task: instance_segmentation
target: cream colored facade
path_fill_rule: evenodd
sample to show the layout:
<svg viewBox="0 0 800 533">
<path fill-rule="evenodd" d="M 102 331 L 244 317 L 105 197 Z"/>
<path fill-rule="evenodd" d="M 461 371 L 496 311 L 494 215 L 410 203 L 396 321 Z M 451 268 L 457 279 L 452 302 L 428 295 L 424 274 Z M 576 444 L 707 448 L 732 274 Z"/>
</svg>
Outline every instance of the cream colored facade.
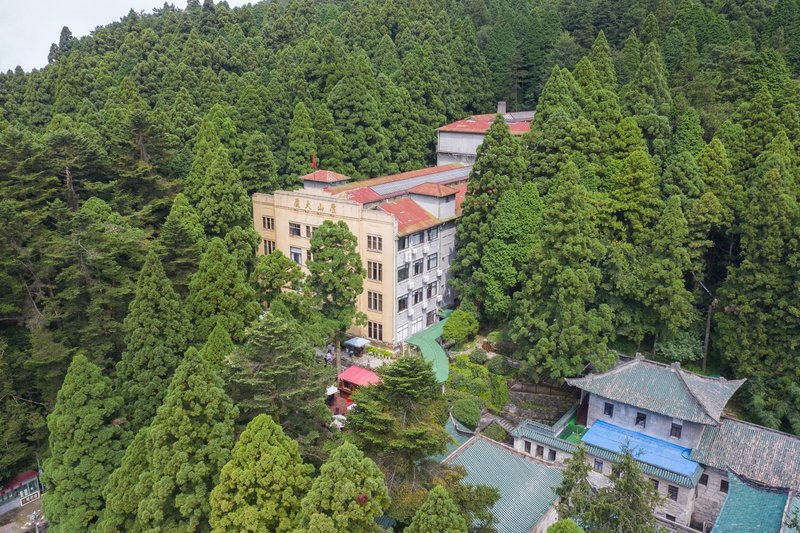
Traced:
<svg viewBox="0 0 800 533">
<path fill-rule="evenodd" d="M 335 222 L 344 221 L 357 238 L 359 255 L 368 274 L 364 281 L 364 290 L 357 300 L 357 308 L 367 316 L 368 324 L 362 327 L 352 327 L 351 333 L 369 338 L 376 339 L 375 329 L 379 326 L 381 331 L 380 339 L 390 344 L 393 340 L 395 328 L 396 274 L 396 246 L 397 224 L 394 216 L 379 210 L 366 208 L 360 203 L 335 197 L 321 190 L 302 189 L 294 191 L 278 191 L 272 194 L 254 194 L 252 198 L 254 225 L 261 237 L 258 255 L 269 253 L 273 247 L 296 261 L 299 250 L 301 267 L 307 272 L 306 265 L 309 258 L 310 238 L 314 230 L 327 220 Z M 380 300 L 380 306 L 376 305 L 376 294 Z"/>
</svg>

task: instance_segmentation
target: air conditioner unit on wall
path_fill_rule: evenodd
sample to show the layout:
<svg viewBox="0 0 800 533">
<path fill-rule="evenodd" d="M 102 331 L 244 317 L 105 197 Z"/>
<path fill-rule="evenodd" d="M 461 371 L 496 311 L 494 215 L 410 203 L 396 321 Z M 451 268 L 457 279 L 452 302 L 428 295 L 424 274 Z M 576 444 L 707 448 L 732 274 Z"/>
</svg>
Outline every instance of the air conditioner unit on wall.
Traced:
<svg viewBox="0 0 800 533">
<path fill-rule="evenodd" d="M 425 301 L 423 302 L 422 303 L 421 308 L 424 310 L 428 308 L 428 303 L 429 302 Z"/>
<path fill-rule="evenodd" d="M 443 271 L 442 269 L 438 269 L 437 272 L 437 277 L 441 277 L 443 275 Z"/>
<path fill-rule="evenodd" d="M 408 285 L 407 287 L 409 291 L 413 290 L 415 288 L 415 284 L 414 281 L 409 281 Z"/>
<path fill-rule="evenodd" d="M 427 245 L 423 247 L 423 254 L 428 254 L 430 249 Z"/>
<path fill-rule="evenodd" d="M 410 262 L 412 257 L 412 253 L 409 251 L 408 250 L 405 254 L 405 262 Z"/>
<path fill-rule="evenodd" d="M 414 313 L 414 309 L 412 308 L 408 308 L 407 313 L 407 314 L 409 317 L 413 317 Z"/>
<path fill-rule="evenodd" d="M 426 273 L 426 275 L 423 275 L 422 281 L 424 282 L 422 283 L 428 283 L 429 279 L 429 277 Z"/>
<path fill-rule="evenodd" d="M 440 295 L 437 295 L 436 301 L 438 302 L 442 302 L 443 301 L 443 297 L 440 293 Z"/>
</svg>

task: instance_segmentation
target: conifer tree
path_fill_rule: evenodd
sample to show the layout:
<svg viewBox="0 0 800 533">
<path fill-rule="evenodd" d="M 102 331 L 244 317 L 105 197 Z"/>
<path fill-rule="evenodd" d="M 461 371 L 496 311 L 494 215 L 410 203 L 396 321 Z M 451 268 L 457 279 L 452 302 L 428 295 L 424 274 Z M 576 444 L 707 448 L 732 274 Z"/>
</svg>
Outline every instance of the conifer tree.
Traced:
<svg viewBox="0 0 800 533">
<path fill-rule="evenodd" d="M 694 199 L 699 198 L 705 191 L 705 184 L 701 175 L 700 167 L 691 152 L 687 150 L 679 153 L 671 157 L 664 171 L 662 178 L 662 187 L 665 198 L 674 195 L 682 195 L 687 198 Z"/>
<path fill-rule="evenodd" d="M 431 364 L 418 357 L 404 357 L 389 365 L 385 365 L 378 372 L 383 381 L 379 384 L 359 389 L 355 395 L 354 400 L 358 407 L 348 418 L 354 440 L 361 450 L 378 462 L 396 486 L 405 478 L 412 478 L 418 463 L 426 458 L 443 452 L 449 439 L 441 424 L 444 407 L 441 402 L 438 385 Z"/>
<path fill-rule="evenodd" d="M 582 105 L 586 101 L 587 97 L 592 93 L 603 88 L 600 82 L 596 71 L 593 65 L 586 55 L 576 64 L 572 73 L 576 83 L 582 91 L 583 97 L 581 100 Z"/>
<path fill-rule="evenodd" d="M 612 58 L 611 49 L 602 29 L 598 34 L 587 57 L 593 65 L 599 81 L 605 89 L 615 91 L 617 84 L 617 78 L 615 69 Z"/>
<path fill-rule="evenodd" d="M 124 324 L 126 350 L 117 364 L 115 377 L 117 390 L 124 402 L 125 428 L 135 434 L 142 427 L 148 425 L 162 401 L 173 372 L 188 344 L 190 333 L 187 329 L 187 317 L 183 303 L 167 277 L 155 250 L 151 249 L 139 274 L 135 296 L 131 303 Z"/>
<path fill-rule="evenodd" d="M 561 68 L 555 65 L 543 89 L 537 105 L 537 111 L 531 131 L 531 135 L 536 135 L 535 128 L 540 127 L 558 112 L 564 112 L 569 120 L 576 118 L 581 113 L 580 100 L 580 90 L 569 70 Z"/>
<path fill-rule="evenodd" d="M 333 115 L 324 102 L 319 102 L 314 109 L 313 119 L 317 152 L 317 164 L 319 168 L 340 172 L 342 169 L 343 145 L 344 141 L 343 134 L 336 127 Z"/>
<path fill-rule="evenodd" d="M 514 316 L 511 323 L 511 335 L 527 356 L 528 364 L 537 371 L 553 377 L 560 377 L 577 374 L 589 361 L 599 368 L 605 368 L 615 359 L 608 348 L 608 343 L 613 337 L 613 310 L 600 300 L 598 293 L 602 279 L 600 266 L 607 248 L 600 239 L 599 228 L 600 219 L 595 199 L 579 182 L 578 168 L 570 162 L 557 178 L 554 186 L 548 196 L 549 202 L 542 216 L 541 238 L 531 253 L 529 268 L 524 277 L 526 281 L 518 294 Z"/>
<path fill-rule="evenodd" d="M 283 181 L 278 178 L 277 162 L 269 145 L 267 136 L 261 132 L 257 131 L 250 134 L 247 138 L 243 154 L 242 164 L 239 169 L 242 184 L 249 196 L 255 193 L 270 193 L 283 187 Z"/>
<path fill-rule="evenodd" d="M 797 415 L 799 402 L 791 376 L 798 366 L 785 360 L 784 355 L 791 350 L 798 331 L 796 286 L 798 282 L 796 263 L 799 257 L 796 228 L 799 214 L 796 194 L 793 190 L 790 175 L 779 167 L 773 167 L 756 178 L 748 189 L 748 202 L 741 221 L 741 239 L 742 261 L 738 266 L 730 268 L 728 276 L 718 293 L 723 311 L 714 315 L 717 325 L 717 346 L 738 376 L 747 376 L 751 410 L 763 423 L 774 428 L 787 423 L 795 432 L 800 428 L 800 419 Z M 785 365 L 786 372 L 774 372 L 776 366 Z"/>
<path fill-rule="evenodd" d="M 465 301 L 482 301 L 481 296 L 473 278 L 479 266 L 484 249 L 491 237 L 487 229 L 495 217 L 495 204 L 505 191 L 520 186 L 526 169 L 526 164 L 520 144 L 511 134 L 502 116 L 498 115 L 491 126 L 478 150 L 475 163 L 471 171 L 468 183 L 467 195 L 462 205 L 462 214 L 457 221 L 456 246 L 456 257 L 451 267 L 454 285 Z"/>
<path fill-rule="evenodd" d="M 214 371 L 220 372 L 223 368 L 225 359 L 232 353 L 235 347 L 231 338 L 220 319 L 209 335 L 205 343 L 199 352 L 200 354 Z"/>
<path fill-rule="evenodd" d="M 429 493 L 423 505 L 419 508 L 406 531 L 410 533 L 425 533 L 435 531 L 445 533 L 464 533 L 468 531 L 467 525 L 457 506 L 443 486 L 437 484 Z"/>
<path fill-rule="evenodd" d="M 245 281 L 244 274 L 238 267 L 234 258 L 227 250 L 224 241 L 215 237 L 210 242 L 201 259 L 198 270 L 191 278 L 187 303 L 187 310 L 195 329 L 195 339 L 200 342 L 204 342 L 219 320 L 234 340 L 241 340 L 246 326 L 259 315 L 260 309 L 253 290 Z"/>
<path fill-rule="evenodd" d="M 594 492 L 587 478 L 591 468 L 588 461 L 585 445 L 581 444 L 566 462 L 561 485 L 554 490 L 560 499 L 557 507 L 560 517 L 580 517 L 586 510 Z"/>
<path fill-rule="evenodd" d="M 611 197 L 625 240 L 638 245 L 646 235 L 646 231 L 656 218 L 661 207 L 656 175 L 651 158 L 644 152 L 638 151 L 633 153 L 626 159 L 621 173 L 615 177 Z"/>
<path fill-rule="evenodd" d="M 322 314 L 330 324 L 330 333 L 336 347 L 337 370 L 341 368 L 339 346 L 342 335 L 355 321 L 363 321 L 361 314 L 357 312 L 355 304 L 356 300 L 363 290 L 363 283 L 366 273 L 357 250 L 357 240 L 344 221 L 335 222 L 326 221 L 315 231 L 311 239 L 311 248 L 312 260 L 308 262 L 309 275 L 306 282 L 314 297 L 315 302 Z"/>
<path fill-rule="evenodd" d="M 675 132 L 672 139 L 672 153 L 678 153 L 687 151 L 696 156 L 703 148 L 705 144 L 703 137 L 704 132 L 700 122 L 700 118 L 697 112 L 694 108 L 689 108 L 679 119 Z"/>
<path fill-rule="evenodd" d="M 42 508 L 50 523 L 49 529 L 56 532 L 86 531 L 94 526 L 104 506 L 102 489 L 112 471 L 118 466 L 123 454 L 123 429 L 113 422 L 122 404 L 121 398 L 114 395 L 110 379 L 102 375 L 100 368 L 93 364 L 81 353 L 74 357 L 57 397 L 55 408 L 47 418 L 50 456 L 43 464 L 43 482 L 48 488 L 43 497 Z"/>
<path fill-rule="evenodd" d="M 375 177 L 382 174 L 389 158 L 387 143 L 380 119 L 379 98 L 375 86 L 372 69 L 364 51 L 359 51 L 349 58 L 350 67 L 347 74 L 335 85 L 328 97 L 327 105 L 334 117 L 336 127 L 342 134 L 342 171 L 347 175 L 356 178 Z"/>
<path fill-rule="evenodd" d="M 622 86 L 629 83 L 635 76 L 641 60 L 642 44 L 638 38 L 634 29 L 631 29 L 627 38 L 624 42 L 617 67 L 617 71 L 619 75 L 619 81 Z"/>
<path fill-rule="evenodd" d="M 742 118 L 741 122 L 745 133 L 745 145 L 750 158 L 750 164 L 763 152 L 767 150 L 768 145 L 781 130 L 781 125 L 774 111 L 772 96 L 767 88 L 762 88 L 755 96 L 752 101 L 745 105 L 741 114 Z"/>
<path fill-rule="evenodd" d="M 715 137 L 702 149 L 697 158 L 697 163 L 700 170 L 700 174 L 708 191 L 714 194 L 724 208 L 721 214 L 720 224 L 722 228 L 731 228 L 737 214 L 741 213 L 744 207 L 744 190 L 742 184 L 737 181 L 733 174 L 733 170 L 724 145 L 720 139 Z"/>
<path fill-rule="evenodd" d="M 209 495 L 219 478 L 220 471 L 229 458 L 234 442 L 233 422 L 238 412 L 229 397 L 224 393 L 222 381 L 194 348 L 189 348 L 170 383 L 163 405 L 159 409 L 148 431 L 147 445 L 149 452 L 147 470 L 140 476 L 136 491 L 144 495 L 137 509 L 137 527 L 146 530 L 189 532 L 207 529 L 210 512 Z"/>
<path fill-rule="evenodd" d="M 430 132 L 428 127 L 416 113 L 420 109 L 414 103 L 405 87 L 399 86 L 386 77 L 382 75 L 378 78 L 381 96 L 381 103 L 383 110 L 383 125 L 386 132 L 392 163 L 396 167 L 390 170 L 405 172 L 426 166 L 431 154 Z"/>
<path fill-rule="evenodd" d="M 188 292 L 189 279 L 196 270 L 206 244 L 206 239 L 202 223 L 196 210 L 192 207 L 184 194 L 180 193 L 175 198 L 171 209 L 161 230 L 158 242 L 164 271 L 173 284 L 176 291 L 184 298 Z"/>
<path fill-rule="evenodd" d="M 526 182 L 520 190 L 510 189 L 501 196 L 496 208 L 497 214 L 491 224 L 490 233 L 492 237 L 484 249 L 479 268 L 475 273 L 476 289 L 484 295 L 484 312 L 487 318 L 494 320 L 502 320 L 507 318 L 512 309 L 512 295 L 518 288 L 521 275 L 538 234 L 544 203 L 535 184 Z"/>
<path fill-rule="evenodd" d="M 332 524 L 334 530 L 357 533 L 376 532 L 378 528 L 374 520 L 383 513 L 389 503 L 389 498 L 383 475 L 376 464 L 351 443 L 345 443 L 332 452 L 327 462 L 321 467 L 320 474 L 314 481 L 307 495 L 302 500 L 298 521 L 299 531 L 330 531 L 330 529 L 319 529 Z"/>
<path fill-rule="evenodd" d="M 224 148 L 220 147 L 208 154 L 208 159 L 204 161 L 205 171 L 201 185 L 197 192 L 197 211 L 205 227 L 207 235 L 221 237 L 236 226 L 244 226 L 249 224 L 251 216 L 250 202 L 243 186 L 238 172 L 231 163 L 227 152 Z"/>
<path fill-rule="evenodd" d="M 303 102 L 298 102 L 295 107 L 293 116 L 288 133 L 288 151 L 286 161 L 286 173 L 291 179 L 313 172 L 312 159 L 316 154 L 315 133 L 310 114 Z"/>
<path fill-rule="evenodd" d="M 103 496 L 106 503 L 98 522 L 96 530 L 101 533 L 122 533 L 139 530 L 136 523 L 137 509 L 140 501 L 145 495 L 142 491 L 146 487 L 139 485 L 140 476 L 147 470 L 150 450 L 148 437 L 149 433 L 149 426 L 145 426 L 137 432 L 134 438 L 125 450 L 121 463 L 111 474 L 103 488 Z"/>
<path fill-rule="evenodd" d="M 475 27 L 469 18 L 462 18 L 456 24 L 451 47 L 455 68 L 456 92 L 462 97 L 466 112 L 480 113 L 486 110 L 491 104 L 492 91 L 490 85 L 491 72 L 485 58 L 479 47 Z"/>
<path fill-rule="evenodd" d="M 378 42 L 376 47 L 372 52 L 372 62 L 378 74 L 383 74 L 390 78 L 400 69 L 401 64 L 396 47 L 390 35 L 384 34 Z"/>
<path fill-rule="evenodd" d="M 271 531 L 279 532 L 291 530 L 294 518 L 300 507 L 300 502 L 311 484 L 310 474 L 313 470 L 312 466 L 303 464 L 296 442 L 285 435 L 281 428 L 268 414 L 258 414 L 248 425 L 235 444 L 228 462 L 221 470 L 220 479 L 210 496 L 211 511 L 210 522 L 214 532 Z"/>
<path fill-rule="evenodd" d="M 258 300 L 267 308 L 281 294 L 284 289 L 298 289 L 303 278 L 303 273 L 298 264 L 287 257 L 279 250 L 275 250 L 271 253 L 260 256 L 256 259 L 256 264 L 250 276 L 250 283 L 255 287 Z"/>
<path fill-rule="evenodd" d="M 435 141 L 434 129 L 438 127 L 444 122 L 447 115 L 446 98 L 446 82 L 443 78 L 441 69 L 437 69 L 433 52 L 430 44 L 418 44 L 403 57 L 401 70 L 398 77 L 399 83 L 408 93 L 413 106 L 407 111 L 425 135 L 417 142 L 431 150 Z"/>
</svg>

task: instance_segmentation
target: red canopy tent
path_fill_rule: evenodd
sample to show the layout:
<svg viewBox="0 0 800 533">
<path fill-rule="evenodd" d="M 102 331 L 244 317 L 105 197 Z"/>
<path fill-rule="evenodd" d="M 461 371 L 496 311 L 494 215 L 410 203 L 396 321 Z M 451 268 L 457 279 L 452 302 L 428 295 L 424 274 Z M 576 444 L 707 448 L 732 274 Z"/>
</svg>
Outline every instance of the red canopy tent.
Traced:
<svg viewBox="0 0 800 533">
<path fill-rule="evenodd" d="M 346 370 L 339 374 L 338 377 L 344 388 L 352 390 L 355 387 L 366 386 L 383 381 L 375 372 L 356 366 L 351 366 Z"/>
</svg>

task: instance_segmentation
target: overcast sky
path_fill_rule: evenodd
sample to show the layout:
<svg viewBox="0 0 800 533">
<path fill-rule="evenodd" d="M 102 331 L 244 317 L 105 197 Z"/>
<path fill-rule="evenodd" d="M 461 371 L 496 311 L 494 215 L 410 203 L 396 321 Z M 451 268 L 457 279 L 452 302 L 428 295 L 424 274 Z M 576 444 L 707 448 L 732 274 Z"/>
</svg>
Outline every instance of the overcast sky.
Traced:
<svg viewBox="0 0 800 533">
<path fill-rule="evenodd" d="M 104 25 L 118 20 L 131 9 L 150 13 L 154 8 L 163 6 L 165 0 L 0 0 L 0 71 L 4 72 L 19 65 L 26 71 L 45 66 L 51 44 L 57 42 L 62 26 L 68 26 L 75 37 L 81 37 L 87 35 L 98 26 Z M 228 0 L 228 4 L 232 7 L 255 2 L 258 0 Z M 169 2 L 183 9 L 186 4 L 186 0 L 173 0 Z"/>
</svg>

